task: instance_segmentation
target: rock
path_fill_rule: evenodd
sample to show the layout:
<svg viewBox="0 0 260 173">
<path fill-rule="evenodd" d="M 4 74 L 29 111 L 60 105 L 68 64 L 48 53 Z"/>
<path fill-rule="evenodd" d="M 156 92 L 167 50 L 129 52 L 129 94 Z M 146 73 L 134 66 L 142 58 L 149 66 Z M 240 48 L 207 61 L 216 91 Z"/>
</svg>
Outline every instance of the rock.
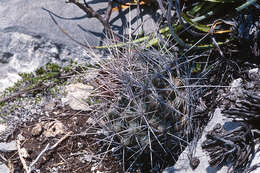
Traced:
<svg viewBox="0 0 260 173">
<path fill-rule="evenodd" d="M 96 123 L 96 121 L 92 118 L 90 116 L 86 122 L 87 123 L 94 126 Z"/>
<path fill-rule="evenodd" d="M 22 78 L 17 73 L 26 72 L 31 72 L 49 62 L 61 64 L 68 62 L 71 58 L 75 61 L 84 60 L 94 59 L 94 62 L 100 58 L 99 53 L 83 48 L 74 42 L 57 28 L 48 13 L 52 13 L 62 28 L 75 39 L 83 43 L 86 42 L 91 45 L 99 45 L 104 43 L 105 37 L 103 33 L 104 28 L 98 20 L 93 18 L 88 18 L 85 12 L 73 4 L 65 3 L 65 0 L 61 1 L 46 0 L 42 1 L 33 1 L 29 3 L 25 0 L 1 0 L 0 3 L 0 93 L 6 88 L 11 86 L 17 81 Z M 131 30 L 137 34 L 143 31 L 150 32 L 156 29 L 155 21 L 156 17 L 155 9 L 150 6 L 145 8 L 141 13 L 144 23 L 144 27 L 140 27 L 141 20 L 135 18 L 137 13 L 137 9 L 133 8 L 130 13 L 128 9 L 121 11 L 123 13 L 113 12 L 110 21 L 111 26 L 116 33 L 124 34 L 124 29 L 129 21 L 131 24 Z M 89 5 L 100 12 L 107 7 L 107 2 L 102 2 L 96 3 L 90 1 Z"/>
<path fill-rule="evenodd" d="M 10 170 L 9 169 L 5 164 L 1 163 L 0 164 L 0 172 L 3 173 L 10 173 Z"/>
<path fill-rule="evenodd" d="M 93 158 L 93 155 L 85 154 L 84 155 L 80 157 L 80 160 L 84 163 L 88 162 L 92 162 Z"/>
<path fill-rule="evenodd" d="M 77 84 L 73 84 L 66 86 L 66 90 L 67 94 L 66 98 L 62 99 L 63 104 L 68 104 L 71 108 L 75 110 L 90 111 L 91 109 L 89 106 L 89 105 L 86 100 L 88 99 L 90 95 L 94 88 L 94 87 L 89 85 L 85 85 L 81 83 L 75 83 Z"/>
<path fill-rule="evenodd" d="M 55 1 L 51 0 L 37 1 L 31 1 L 29 4 L 27 0 L 0 0 L 0 29 L 9 28 L 15 31 L 20 31 L 27 30 L 35 32 L 44 36 L 52 40 L 57 40 L 57 42 L 69 45 L 74 45 L 76 44 L 68 37 L 63 34 L 53 22 L 49 15 L 49 12 L 53 14 L 59 24 L 74 38 L 82 42 L 88 41 L 90 45 L 98 45 L 105 36 L 103 33 L 104 28 L 98 20 L 93 18 L 88 18 L 86 13 L 73 4 L 65 3 L 65 0 Z M 117 12 L 113 12 L 110 21 L 111 26 L 118 34 L 124 34 L 123 30 L 126 26 L 127 22 L 131 21 L 131 28 L 133 32 L 138 27 L 140 28 L 141 20 L 136 20 L 137 8 L 132 8 L 131 13 L 125 8 L 119 17 Z M 154 8 L 149 7 L 141 11 L 141 14 L 145 23 L 144 28 L 145 32 L 156 28 L 154 22 L 156 14 Z M 107 1 L 87 1 L 94 10 L 98 10 L 102 14 L 107 5 Z"/>
<path fill-rule="evenodd" d="M 250 70 L 249 69 L 248 75 L 251 80 L 255 80 L 256 81 L 260 79 L 260 69 L 259 68 L 255 68 Z"/>
<path fill-rule="evenodd" d="M 79 62 L 91 62 L 92 59 L 94 63 L 99 59 L 98 52 L 96 57 L 90 57 L 88 50 L 83 49 L 78 46 L 70 47 L 63 44 L 59 44 L 31 32 L 15 32 L 7 30 L 1 31 L 0 29 L 0 89 L 0 93 L 5 88 L 11 86 L 15 82 L 21 78 L 17 73 L 27 73 L 31 72 L 44 65 L 48 63 L 56 63 L 60 65 L 65 65 L 69 64 L 72 59 Z"/>
<path fill-rule="evenodd" d="M 54 109 L 56 105 L 56 103 L 52 100 L 48 102 L 44 105 L 44 110 L 46 111 L 50 111 Z"/>
<path fill-rule="evenodd" d="M 7 127 L 6 126 L 5 124 L 0 124 L 0 134 L 4 133 L 5 132 Z"/>
<path fill-rule="evenodd" d="M 248 75 L 251 81 L 246 81 L 241 78 L 236 79 L 232 82 L 230 86 L 230 90 L 223 94 L 223 92 L 220 97 L 225 98 L 222 106 L 224 110 L 223 109 L 222 114 L 219 108 L 215 110 L 213 118 L 209 121 L 202 134 L 202 136 L 197 143 L 195 149 L 195 154 L 193 154 L 193 158 L 197 158 L 201 161 L 197 168 L 192 169 L 190 165 L 190 161 L 187 156 L 190 151 L 188 146 L 180 156 L 176 164 L 175 165 L 164 170 L 164 173 L 176 172 L 185 173 L 199 173 L 203 172 L 212 173 L 224 173 L 228 172 L 228 165 L 223 165 L 216 167 L 211 167 L 209 164 L 210 158 L 205 150 L 202 150 L 202 144 L 206 139 L 206 135 L 216 127 L 217 123 L 219 127 L 223 127 L 225 131 L 231 131 L 241 126 L 240 122 L 234 122 L 232 116 L 227 116 L 225 109 L 233 108 L 237 108 L 236 106 L 239 102 L 239 100 L 245 96 L 245 90 L 250 91 L 254 90 L 259 92 L 259 80 L 260 74 L 258 68 L 249 70 Z M 257 152 L 256 153 L 251 164 L 252 167 L 255 164 L 259 163 L 260 157 L 260 152 Z M 252 110 L 251 111 L 254 113 L 253 109 L 251 106 Z M 257 151 L 257 146 L 255 150 Z M 259 168 L 258 171 L 259 173 Z"/>
<path fill-rule="evenodd" d="M 225 128 L 228 128 L 228 130 L 235 127 L 237 125 L 230 122 L 232 120 L 225 118 L 221 113 L 221 109 L 217 108 L 214 113 L 214 115 L 205 128 L 201 138 L 199 140 L 195 149 L 195 153 L 193 156 L 194 158 L 198 158 L 200 163 L 199 164 L 194 170 L 191 168 L 189 158 L 188 160 L 189 147 L 186 147 L 186 148 L 182 154 L 180 155 L 178 160 L 176 164 L 172 167 L 167 168 L 162 172 L 165 173 L 205 173 L 203 172 L 212 173 L 226 173 L 228 169 L 228 168 L 225 164 L 223 167 L 219 167 L 215 168 L 216 167 L 211 167 L 208 162 L 210 158 L 209 157 L 205 151 L 203 151 L 201 145 L 204 140 L 205 142 L 207 132 L 211 131 L 214 127 L 218 123 L 225 126 Z"/>
<path fill-rule="evenodd" d="M 25 139 L 25 137 L 21 134 L 20 133 L 17 137 L 18 140 L 20 141 L 24 141 Z"/>
<path fill-rule="evenodd" d="M 233 92 L 241 92 L 241 89 L 240 89 L 242 86 L 242 80 L 243 82 L 242 78 L 239 78 L 237 79 L 233 81 L 232 80 L 230 91 Z"/>
<path fill-rule="evenodd" d="M 16 141 L 12 141 L 7 143 L 4 142 L 0 143 L 0 151 L 3 152 L 10 152 L 18 150 L 17 149 L 16 145 Z"/>
<path fill-rule="evenodd" d="M 258 153 L 257 151 L 250 165 L 251 166 L 253 166 L 257 164 L 260 164 L 260 152 L 258 149 Z M 257 168 L 251 172 L 249 173 L 259 173 L 260 171 L 260 167 Z M 258 148 L 259 150 L 260 144 L 258 144 L 259 145 L 256 145 L 255 150 L 256 152 Z"/>
</svg>

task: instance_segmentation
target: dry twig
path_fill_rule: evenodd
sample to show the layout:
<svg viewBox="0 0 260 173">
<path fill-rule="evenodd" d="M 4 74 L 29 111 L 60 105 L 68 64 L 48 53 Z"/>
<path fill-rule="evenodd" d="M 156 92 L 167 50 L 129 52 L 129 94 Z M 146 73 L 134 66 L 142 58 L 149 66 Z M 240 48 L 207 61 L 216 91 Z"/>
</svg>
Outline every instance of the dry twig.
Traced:
<svg viewBox="0 0 260 173">
<path fill-rule="evenodd" d="M 19 157 L 20 159 L 24 169 L 25 169 L 26 173 L 30 173 L 34 170 L 35 170 L 34 166 L 40 159 L 43 155 L 45 153 L 49 151 L 53 150 L 62 142 L 70 136 L 73 132 L 71 131 L 69 132 L 65 135 L 52 146 L 50 148 L 50 146 L 48 143 L 46 146 L 40 153 L 35 160 L 32 161 L 29 167 L 27 166 L 26 162 L 21 153 L 21 145 L 20 140 L 15 141 L 17 142 L 17 144 L 18 151 Z"/>
<path fill-rule="evenodd" d="M 24 169 L 26 172 L 26 173 L 30 173 L 30 172 L 25 160 L 22 155 L 21 148 L 21 142 L 19 139 L 17 140 L 16 141 L 18 152 L 19 157 Z"/>
<path fill-rule="evenodd" d="M 114 3 L 113 0 L 109 0 L 106 12 L 104 17 L 87 4 L 88 3 L 84 0 L 84 4 L 81 3 L 76 0 L 69 0 L 65 3 L 72 3 L 79 7 L 81 9 L 87 14 L 89 18 L 93 18 L 93 17 L 97 19 L 101 22 L 105 29 L 108 35 L 108 38 L 112 39 L 119 40 L 117 36 L 115 36 L 115 35 L 111 28 L 109 24 L 109 21 L 111 16 L 113 3 Z"/>
</svg>

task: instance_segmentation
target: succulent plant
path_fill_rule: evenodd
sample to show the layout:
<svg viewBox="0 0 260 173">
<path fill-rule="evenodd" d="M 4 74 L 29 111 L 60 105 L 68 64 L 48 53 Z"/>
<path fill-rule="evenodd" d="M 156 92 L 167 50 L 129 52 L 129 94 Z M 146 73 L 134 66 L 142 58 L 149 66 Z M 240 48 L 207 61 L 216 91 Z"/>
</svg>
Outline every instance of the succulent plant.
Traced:
<svg viewBox="0 0 260 173">
<path fill-rule="evenodd" d="M 222 111 L 223 115 L 231 119 L 236 122 L 238 126 L 232 130 L 227 131 L 224 127 L 219 124 L 211 131 L 207 134 L 207 138 L 203 143 L 202 148 L 206 150 L 209 154 L 210 158 L 209 162 L 211 166 L 215 166 L 220 165 L 224 163 L 229 163 L 229 172 L 252 172 L 248 170 L 256 169 L 259 165 L 254 165 L 250 167 L 250 160 L 252 160 L 254 156 L 257 152 L 256 147 L 260 142 L 260 129 L 259 125 L 260 119 L 259 114 L 260 116 L 260 72 L 259 67 L 251 70 L 245 75 L 244 79 L 240 78 L 234 81 L 240 81 L 236 87 L 231 88 L 229 92 L 224 96 L 225 104 L 224 110 Z"/>
<path fill-rule="evenodd" d="M 123 162 L 125 171 L 140 169 L 145 172 L 162 170 L 166 167 L 175 163 L 179 155 L 192 138 L 194 133 L 200 128 L 199 122 L 191 117 L 195 114 L 196 105 L 200 96 L 199 92 L 204 88 L 190 87 L 186 85 L 195 85 L 203 83 L 203 79 L 197 80 L 190 80 L 193 68 L 188 67 L 192 64 L 186 63 L 181 59 L 179 63 L 172 55 L 166 55 L 150 51 L 132 52 L 125 53 L 117 52 L 118 56 L 101 65 L 102 69 L 97 77 L 91 83 L 96 89 L 96 94 L 94 97 L 102 102 L 95 105 L 92 114 L 92 118 L 96 119 L 97 125 L 92 127 L 92 129 L 102 129 L 106 132 L 97 136 L 98 140 L 103 147 L 99 154 L 104 155 L 108 152 Z"/>
</svg>

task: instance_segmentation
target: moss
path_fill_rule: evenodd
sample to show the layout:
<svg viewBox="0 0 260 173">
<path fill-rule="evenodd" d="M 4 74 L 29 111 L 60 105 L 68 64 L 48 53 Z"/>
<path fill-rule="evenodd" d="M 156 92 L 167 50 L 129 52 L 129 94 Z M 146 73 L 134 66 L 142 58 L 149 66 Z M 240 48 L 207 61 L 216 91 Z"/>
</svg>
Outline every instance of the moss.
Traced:
<svg viewBox="0 0 260 173">
<path fill-rule="evenodd" d="M 58 65 L 54 63 L 50 63 L 46 65 L 46 71 L 55 72 L 60 72 L 61 67 Z"/>
<path fill-rule="evenodd" d="M 55 95 L 56 92 L 54 88 L 50 88 L 49 91 L 52 96 L 56 96 Z"/>
<path fill-rule="evenodd" d="M 60 67 L 59 65 L 52 63 L 47 64 L 43 67 L 38 68 L 35 72 L 29 73 L 19 73 L 22 79 L 15 83 L 14 86 L 8 88 L 4 91 L 2 96 L 0 96 L 0 99 L 6 97 L 7 97 L 24 90 L 28 90 L 36 88 L 43 86 L 43 87 L 47 85 L 52 87 L 31 91 L 33 92 L 26 92 L 20 96 L 15 97 L 12 101 L 12 106 L 8 105 L 11 101 L 4 102 L 0 102 L 0 108 L 1 116 L 7 115 L 16 108 L 21 106 L 25 102 L 31 105 L 39 104 L 43 100 L 45 96 L 49 97 L 50 96 L 54 98 L 59 94 L 64 94 L 64 90 L 59 89 L 65 86 L 76 81 L 79 82 L 83 82 L 84 75 L 77 75 L 78 74 L 83 73 L 90 68 L 97 68 L 97 66 L 89 65 L 90 64 L 79 65 L 75 62 L 71 61 L 69 65 L 64 67 Z M 67 78 L 58 78 L 62 75 L 65 76 L 70 76 Z M 71 75 L 75 73 L 76 75 Z"/>
<path fill-rule="evenodd" d="M 45 72 L 43 67 L 40 67 L 40 68 L 36 70 L 36 74 L 39 75 L 45 74 L 43 73 Z"/>
<path fill-rule="evenodd" d="M 6 105 L 6 102 L 1 102 L 0 104 L 0 108 Z"/>
<path fill-rule="evenodd" d="M 70 71 L 71 67 L 69 66 L 65 66 L 67 67 L 63 67 L 63 71 L 66 73 Z"/>
</svg>

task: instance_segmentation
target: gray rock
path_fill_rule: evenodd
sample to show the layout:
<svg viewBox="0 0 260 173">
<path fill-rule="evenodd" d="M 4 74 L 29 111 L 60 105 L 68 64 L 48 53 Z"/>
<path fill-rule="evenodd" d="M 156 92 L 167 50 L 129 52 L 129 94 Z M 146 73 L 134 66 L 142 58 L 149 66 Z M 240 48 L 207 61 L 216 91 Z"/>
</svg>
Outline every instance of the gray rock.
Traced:
<svg viewBox="0 0 260 173">
<path fill-rule="evenodd" d="M 228 168 L 227 166 L 219 167 L 215 168 L 210 166 L 208 162 L 210 159 L 208 155 L 207 155 L 205 151 L 203 151 L 201 145 L 204 140 L 205 142 L 207 132 L 212 130 L 217 123 L 224 125 L 225 123 L 230 121 L 230 119 L 228 119 L 222 116 L 220 108 L 215 110 L 213 118 L 210 121 L 205 128 L 201 138 L 199 140 L 196 147 L 194 156 L 192 157 L 197 157 L 200 161 L 200 163 L 197 168 L 193 170 L 190 166 L 190 162 L 187 155 L 189 152 L 189 148 L 188 146 L 180 156 L 176 164 L 172 167 L 166 168 L 163 173 L 226 173 Z M 236 124 L 229 124 L 229 128 L 234 128 L 232 127 Z"/>
<path fill-rule="evenodd" d="M 97 19 L 89 18 L 83 11 L 73 4 L 66 4 L 64 0 L 48 0 L 40 1 L 14 0 L 1 0 L 0 3 L 0 93 L 5 88 L 12 86 L 14 82 L 20 79 L 19 72 L 31 72 L 49 62 L 53 62 L 62 64 L 70 59 L 76 60 L 81 59 L 87 60 L 90 57 L 95 59 L 97 55 L 91 50 L 85 50 L 62 33 L 50 18 L 49 13 L 53 14 L 60 25 L 75 39 L 81 42 L 86 42 L 91 45 L 99 45 L 104 40 L 103 27 Z M 145 22 L 144 27 L 140 27 L 141 20 L 136 18 L 137 10 L 135 9 L 130 12 L 126 8 L 119 16 L 118 12 L 113 12 L 110 22 L 112 29 L 119 34 L 124 34 L 123 29 L 128 28 L 127 33 L 133 32 L 137 29 L 140 33 L 143 29 L 150 32 L 156 28 L 154 21 L 156 14 L 153 8 L 149 7 L 142 10 L 142 15 Z M 98 2 L 93 0 L 88 2 L 93 9 L 99 9 L 99 12 L 104 11 L 107 6 L 107 2 Z"/>
<path fill-rule="evenodd" d="M 222 116 L 221 109 L 217 108 L 214 113 L 213 118 L 209 121 L 202 134 L 202 136 L 195 145 L 195 149 L 193 153 L 193 157 L 199 159 L 200 163 L 197 168 L 193 170 L 190 165 L 190 161 L 188 155 L 192 149 L 188 146 L 185 150 L 180 156 L 176 164 L 173 166 L 165 169 L 163 173 L 174 173 L 178 172 L 183 173 L 224 173 L 228 172 L 228 165 L 222 165 L 218 167 L 211 167 L 208 162 L 210 158 L 207 154 L 207 152 L 202 150 L 201 144 L 206 140 L 206 136 L 209 131 L 212 131 L 216 124 L 220 124 L 227 131 L 233 130 L 242 125 L 238 122 L 233 121 L 233 119 Z M 230 85 L 229 91 L 221 94 L 221 97 L 232 101 L 233 103 L 231 105 L 227 102 L 223 102 L 225 106 L 234 107 L 234 103 L 243 95 L 244 95 L 243 91 L 245 86 L 248 86 L 251 82 L 253 85 L 250 90 L 257 88 L 257 83 L 259 86 L 259 82 L 253 83 L 256 81 L 249 82 L 248 81 L 246 85 L 241 77 L 232 81 Z M 256 79 L 259 80 L 260 72 L 258 68 L 256 68 L 249 71 L 249 76 L 252 80 Z M 260 152 L 257 152 L 254 157 L 250 165 L 252 166 L 256 164 L 260 164 L 259 159 L 260 161 Z M 255 170 L 254 173 L 259 172 L 260 167 L 259 169 Z M 259 146 L 259 144 L 255 149 L 256 152 Z"/>
<path fill-rule="evenodd" d="M 85 85 L 81 83 L 77 83 L 75 84 L 71 84 L 67 86 L 66 85 L 66 90 L 67 94 L 66 98 L 63 98 L 62 100 L 63 104 L 68 104 L 72 109 L 77 110 L 87 111 L 92 110 L 89 105 L 87 101 L 87 100 L 91 93 L 94 89 L 94 87 L 89 85 Z"/>
<path fill-rule="evenodd" d="M 0 29 L 11 29 L 14 31 L 22 31 L 25 29 L 44 36 L 60 43 L 71 44 L 75 44 L 58 29 L 49 16 L 49 12 L 53 14 L 60 25 L 62 27 L 77 40 L 82 41 L 88 41 L 90 45 L 98 45 L 104 37 L 102 24 L 96 19 L 87 17 L 86 13 L 73 4 L 69 4 L 65 3 L 65 0 L 55 0 L 33 1 L 28 2 L 27 0 L 0 0 Z M 119 17 L 118 12 L 114 12 L 111 17 L 110 23 L 112 28 L 119 34 L 123 34 L 123 28 L 130 27 L 127 21 L 131 21 L 131 30 L 134 31 L 142 22 L 136 18 L 136 9 L 132 10 L 130 14 L 125 8 Z M 155 9 L 147 8 L 142 11 L 146 27 L 143 29 L 148 30 L 154 29 L 156 25 L 153 24 L 153 20 L 148 16 L 155 16 Z M 107 1 L 102 1 L 88 0 L 89 5 L 94 9 L 99 11 L 102 14 L 107 6 Z M 142 27 L 139 28 L 141 31 Z"/>
<path fill-rule="evenodd" d="M 250 70 L 249 69 L 248 75 L 249 73 L 249 78 L 252 80 L 256 80 L 256 81 L 260 79 L 260 69 L 259 68 L 255 68 Z"/>
<path fill-rule="evenodd" d="M 3 173 L 9 173 L 10 172 L 8 167 L 4 164 L 0 162 L 0 172 Z"/>
<path fill-rule="evenodd" d="M 258 149 L 258 153 L 257 151 L 251 163 L 251 166 L 258 164 L 260 164 L 260 152 Z M 260 167 L 258 167 L 258 168 L 252 171 L 251 173 L 259 173 L 260 171 Z M 260 145 L 258 145 L 260 144 L 256 145 L 255 150 L 256 152 L 258 148 L 259 150 Z"/>
<path fill-rule="evenodd" d="M 16 141 L 12 141 L 7 143 L 4 142 L 0 143 L 0 151 L 3 152 L 7 152 L 16 151 L 17 149 L 16 145 Z"/>
<path fill-rule="evenodd" d="M 237 92 L 241 93 L 242 91 L 241 92 L 242 82 L 243 81 L 242 78 L 238 78 L 238 79 L 233 80 L 231 84 L 230 92 L 235 93 L 233 92 Z"/>
<path fill-rule="evenodd" d="M 7 128 L 6 124 L 2 123 L 0 123 L 0 135 L 5 132 L 5 131 Z M 0 119 L 0 121 L 1 121 L 1 120 Z"/>
<path fill-rule="evenodd" d="M 85 50 L 78 46 L 71 47 L 63 44 L 59 44 L 38 35 L 33 33 L 27 32 L 0 31 L 0 80 L 0 93 L 5 88 L 11 86 L 15 82 L 21 78 L 17 73 L 25 73 L 31 72 L 44 65 L 51 62 L 56 63 L 60 65 L 65 65 L 69 63 L 72 58 L 74 62 L 75 61 L 82 62 L 84 61 L 93 62 L 97 61 L 98 57 L 98 53 L 95 53 L 97 57 L 91 56 L 90 51 L 92 50 Z"/>
</svg>

